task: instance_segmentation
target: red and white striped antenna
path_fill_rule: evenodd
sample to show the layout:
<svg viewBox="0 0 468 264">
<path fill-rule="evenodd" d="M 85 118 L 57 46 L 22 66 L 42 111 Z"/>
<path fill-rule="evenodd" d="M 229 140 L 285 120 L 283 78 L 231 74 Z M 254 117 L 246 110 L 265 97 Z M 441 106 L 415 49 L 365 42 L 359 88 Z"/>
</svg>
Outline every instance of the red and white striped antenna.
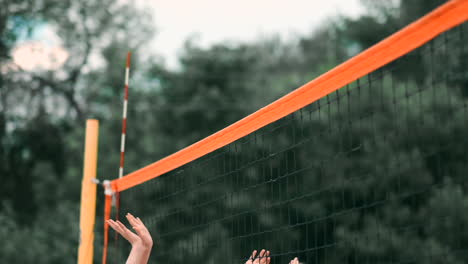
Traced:
<svg viewBox="0 0 468 264">
<path fill-rule="evenodd" d="M 131 52 L 128 52 L 127 55 L 125 74 L 124 98 L 123 102 L 122 125 L 121 141 L 120 154 L 119 179 L 123 177 L 124 170 L 125 154 L 125 143 L 127 131 L 127 111 L 128 107 L 129 85 L 130 64 L 131 60 Z M 116 220 L 119 220 L 120 208 L 120 193 L 118 192 L 114 195 L 116 210 Z M 115 237 L 116 244 L 118 242 L 118 235 L 116 232 Z"/>
<path fill-rule="evenodd" d="M 124 93 L 123 110 L 122 128 L 121 141 L 121 145 L 119 174 L 119 178 L 123 177 L 124 168 L 125 154 L 125 142 L 127 126 L 127 109 L 128 105 L 129 85 L 130 64 L 131 56 L 131 52 L 127 52 L 127 56 L 125 74 L 125 89 Z"/>
<path fill-rule="evenodd" d="M 120 154 L 119 177 L 119 179 L 123 177 L 124 170 L 125 154 L 125 143 L 127 131 L 127 111 L 128 107 L 129 85 L 130 64 L 131 60 L 131 52 L 128 52 L 127 55 L 125 74 L 124 98 L 123 102 L 122 125 L 121 141 Z M 119 219 L 120 205 L 120 192 L 115 194 L 116 217 L 117 221 Z"/>
<path fill-rule="evenodd" d="M 127 110 L 128 106 L 129 84 L 130 65 L 131 57 L 131 52 L 127 52 L 127 56 L 125 72 L 125 77 L 124 96 L 123 105 L 121 142 L 120 155 L 119 178 L 123 178 L 125 155 L 125 144 L 127 125 Z M 105 203 L 109 203 L 109 208 L 105 208 L 105 220 L 109 219 L 111 213 L 110 210 L 111 204 L 116 205 L 116 220 L 119 220 L 120 202 L 120 192 L 113 193 L 110 187 L 109 181 L 104 181 L 103 185 L 105 186 L 106 190 L 106 199 L 110 198 L 112 200 Z M 104 237 L 103 258 L 102 263 L 106 263 L 107 259 L 108 237 L 108 225 L 106 221 L 104 224 Z M 118 235 L 119 234 L 115 233 L 115 240 L 118 244 Z"/>
</svg>

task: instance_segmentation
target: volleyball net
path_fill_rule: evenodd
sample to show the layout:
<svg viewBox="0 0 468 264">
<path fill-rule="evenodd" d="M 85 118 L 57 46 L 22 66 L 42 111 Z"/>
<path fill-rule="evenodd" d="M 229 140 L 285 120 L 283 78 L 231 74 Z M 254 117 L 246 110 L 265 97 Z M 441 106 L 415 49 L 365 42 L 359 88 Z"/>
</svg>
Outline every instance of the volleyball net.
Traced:
<svg viewBox="0 0 468 264">
<path fill-rule="evenodd" d="M 468 220 L 462 212 L 468 210 L 467 186 L 468 156 L 468 24 L 468 1 L 450 1 L 419 20 L 337 67 L 262 109 L 222 130 L 166 158 L 111 182 L 110 187 L 114 193 L 124 192 L 121 198 L 120 219 L 126 211 L 139 216 L 147 225 L 155 240 L 151 260 L 155 263 L 243 263 L 254 249 L 269 249 L 272 254 L 272 263 L 287 263 L 295 256 L 303 263 L 463 263 L 467 260 Z M 122 259 L 128 252 L 124 242 L 115 247 L 110 239 L 109 256 Z M 106 199 L 106 218 L 110 216 L 110 199 Z"/>
</svg>

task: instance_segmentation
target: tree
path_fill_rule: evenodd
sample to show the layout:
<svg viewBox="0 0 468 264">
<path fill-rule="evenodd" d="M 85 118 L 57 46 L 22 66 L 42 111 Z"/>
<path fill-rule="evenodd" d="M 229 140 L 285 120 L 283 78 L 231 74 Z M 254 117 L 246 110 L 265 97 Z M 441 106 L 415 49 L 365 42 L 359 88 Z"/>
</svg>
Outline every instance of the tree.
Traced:
<svg viewBox="0 0 468 264">
<path fill-rule="evenodd" d="M 145 41 L 151 37 L 148 14 L 131 6 L 114 0 L 94 1 L 20 1 L 8 0 L 1 2 L 0 21 L 0 69 L 0 171 L 2 182 L 0 189 L 0 218 L 2 222 L 1 233 L 10 238 L 9 247 L 0 248 L 2 259 L 12 262 L 61 263 L 75 261 L 78 235 L 78 214 L 81 174 L 81 160 L 84 119 L 96 115 L 96 106 L 99 102 L 89 97 L 96 91 L 110 90 L 110 97 L 120 98 L 115 72 L 123 69 L 124 59 L 121 67 L 111 66 L 117 58 L 105 53 L 107 49 L 125 56 L 127 50 L 138 50 Z M 70 57 L 59 70 L 47 69 L 28 71 L 14 64 L 10 54 L 13 48 L 39 27 L 48 27 L 56 33 Z M 110 49 L 120 43 L 120 50 Z M 109 144 L 103 137 L 102 144 Z M 99 61 L 108 68 L 100 66 Z M 105 70 L 114 70 L 108 74 Z M 98 85 L 108 83 L 103 87 Z M 50 252 L 51 247 L 56 251 Z"/>
</svg>

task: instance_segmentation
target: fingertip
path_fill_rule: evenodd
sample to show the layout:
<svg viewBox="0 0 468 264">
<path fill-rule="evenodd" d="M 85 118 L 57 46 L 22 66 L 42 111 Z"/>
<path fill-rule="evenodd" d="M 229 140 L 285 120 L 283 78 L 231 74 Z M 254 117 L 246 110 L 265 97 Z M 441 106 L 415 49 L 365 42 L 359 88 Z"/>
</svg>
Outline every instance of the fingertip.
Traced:
<svg viewBox="0 0 468 264">
<path fill-rule="evenodd" d="M 251 259 L 254 259 L 257 253 L 257 250 L 253 250 L 251 257 Z"/>
</svg>

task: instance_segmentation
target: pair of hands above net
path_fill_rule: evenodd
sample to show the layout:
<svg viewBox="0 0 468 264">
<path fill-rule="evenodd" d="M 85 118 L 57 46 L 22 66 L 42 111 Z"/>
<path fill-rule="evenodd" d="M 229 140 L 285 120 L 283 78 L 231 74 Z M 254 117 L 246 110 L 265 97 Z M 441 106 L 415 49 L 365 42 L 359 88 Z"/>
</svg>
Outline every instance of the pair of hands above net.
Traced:
<svg viewBox="0 0 468 264">
<path fill-rule="evenodd" d="M 271 259 L 270 256 L 270 251 L 268 251 L 264 249 L 262 249 L 257 257 L 256 253 L 257 255 L 257 250 L 255 250 L 253 251 L 251 256 L 250 257 L 245 263 L 246 264 L 270 264 Z M 290 264 L 299 264 L 299 261 L 297 257 L 295 258 L 288 263 Z"/>
<path fill-rule="evenodd" d="M 134 216 L 129 213 L 125 216 L 135 232 L 133 232 L 127 228 L 121 221 L 107 220 L 107 224 L 126 239 L 132 246 L 132 248 L 128 258 L 126 264 L 145 264 L 148 262 L 153 242 L 151 235 L 146 227 L 140 218 Z M 254 250 L 249 258 L 244 264 L 270 264 L 271 259 L 270 256 L 270 251 L 262 249 L 257 256 L 257 250 Z M 289 264 L 300 264 L 297 257 L 289 262 Z"/>
</svg>

